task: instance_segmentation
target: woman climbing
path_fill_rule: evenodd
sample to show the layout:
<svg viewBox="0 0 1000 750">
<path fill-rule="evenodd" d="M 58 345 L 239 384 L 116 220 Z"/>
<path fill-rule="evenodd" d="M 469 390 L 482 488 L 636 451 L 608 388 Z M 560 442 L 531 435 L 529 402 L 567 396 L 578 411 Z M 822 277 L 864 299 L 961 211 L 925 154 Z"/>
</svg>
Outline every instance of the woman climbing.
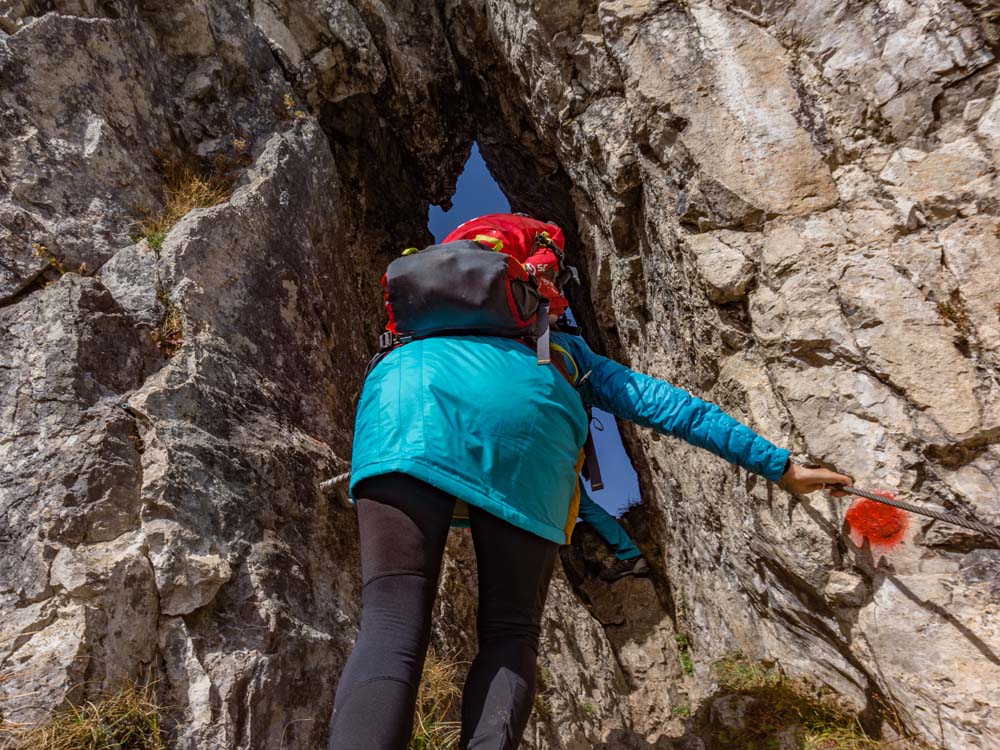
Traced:
<svg viewBox="0 0 1000 750">
<path fill-rule="evenodd" d="M 566 544 L 578 514 L 580 454 L 588 433 L 587 404 L 668 435 L 674 435 L 775 482 L 792 493 L 809 493 L 835 483 L 851 484 L 851 478 L 824 469 L 808 469 L 790 462 L 788 451 L 775 446 L 710 403 L 592 352 L 580 337 L 554 331 L 551 335 L 553 366 L 538 366 L 548 360 L 541 343 L 534 349 L 518 339 L 494 335 L 436 335 L 408 340 L 394 335 L 367 378 L 357 411 L 350 489 L 357 505 L 363 587 L 361 629 L 338 686 L 328 742 L 331 750 L 405 750 L 410 738 L 415 702 L 431 628 L 431 614 L 448 530 L 456 511 L 468 517 L 476 553 L 479 595 L 477 622 L 478 652 L 469 670 L 462 697 L 460 746 L 464 750 L 512 750 L 517 747 L 533 706 L 540 622 L 559 544 Z M 500 251 L 513 257 L 512 275 L 533 272 L 554 320 L 567 305 L 558 288 L 568 275 L 562 265 L 563 236 L 559 227 L 517 215 L 491 215 L 462 224 L 444 242 Z M 508 302 L 523 304 L 524 286 L 508 286 Z M 402 301 L 390 309 L 390 331 L 398 332 Z M 425 250 L 428 264 L 449 256 Z"/>
</svg>

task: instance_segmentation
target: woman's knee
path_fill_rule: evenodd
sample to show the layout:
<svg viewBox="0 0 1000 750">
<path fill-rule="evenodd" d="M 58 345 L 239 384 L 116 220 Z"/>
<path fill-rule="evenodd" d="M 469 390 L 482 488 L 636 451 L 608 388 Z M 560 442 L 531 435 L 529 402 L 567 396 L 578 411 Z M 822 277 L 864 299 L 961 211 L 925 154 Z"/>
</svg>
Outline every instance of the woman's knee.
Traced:
<svg viewBox="0 0 1000 750">
<path fill-rule="evenodd" d="M 506 644 L 513 648 L 528 649 L 537 654 L 541 628 L 540 622 L 529 613 L 525 613 L 522 617 L 511 617 L 509 612 L 493 616 L 489 611 L 483 612 L 481 608 L 477 621 L 477 632 L 479 647 L 484 648 L 499 644 Z"/>
</svg>

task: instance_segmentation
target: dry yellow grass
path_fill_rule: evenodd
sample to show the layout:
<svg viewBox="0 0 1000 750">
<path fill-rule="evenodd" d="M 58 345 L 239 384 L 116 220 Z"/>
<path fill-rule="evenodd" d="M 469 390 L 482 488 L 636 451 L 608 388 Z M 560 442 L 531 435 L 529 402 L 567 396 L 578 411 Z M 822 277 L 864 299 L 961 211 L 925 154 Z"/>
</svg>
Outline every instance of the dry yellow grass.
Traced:
<svg viewBox="0 0 1000 750">
<path fill-rule="evenodd" d="M 161 291 L 156 295 L 164 310 L 164 316 L 159 327 L 150 332 L 154 343 L 166 357 L 173 357 L 183 344 L 184 336 L 184 327 L 183 318 L 178 307 L 166 292 Z"/>
<path fill-rule="evenodd" d="M 88 702 L 80 706 L 72 705 L 55 713 L 49 721 L 42 725 L 9 727 L 6 731 L 9 746 L 31 750 L 167 750 L 161 726 L 161 710 L 156 701 L 152 688 L 128 684 L 115 694 L 96 702 Z"/>
<path fill-rule="evenodd" d="M 16 739 L 19 733 L 28 727 L 23 723 L 9 721 L 4 712 L 4 703 L 0 703 L 0 750 L 16 747 Z M 20 669 L 2 668 L 0 672 L 0 689 L 7 683 L 11 683 L 19 678 L 32 673 L 31 669 Z M 0 647 L 8 644 L 19 635 L 30 635 L 33 631 L 22 633 L 10 633 L 0 634 Z M 27 693 L 13 694 L 5 690 L 4 700 L 9 702 L 28 697 L 33 693 Z"/>
<path fill-rule="evenodd" d="M 453 659 L 442 657 L 431 651 L 427 655 L 417 700 L 413 732 L 408 750 L 452 750 L 458 747 L 460 732 L 459 711 L 458 707 L 461 696 L 461 687 L 458 682 L 459 663 Z"/>
<path fill-rule="evenodd" d="M 14 722 L 8 721 L 0 709 L 0 750 L 16 747 L 17 739 L 18 734 L 25 730 L 28 725 L 18 722 Z M 5 683 L 17 678 L 18 673 L 6 671 L 8 672 L 0 672 L 0 687 Z M 5 696 L 7 700 L 12 700 L 21 696 Z"/>
<path fill-rule="evenodd" d="M 307 116 L 306 112 L 299 108 L 295 100 L 291 95 L 286 93 L 283 98 L 283 101 L 286 113 L 288 117 L 293 117 L 297 119 L 305 119 Z"/>
<path fill-rule="evenodd" d="M 35 242 L 32 246 L 34 255 L 39 258 L 48 263 L 49 267 L 53 268 L 61 276 L 67 272 L 61 259 L 49 251 L 47 247 L 41 243 Z"/>
<path fill-rule="evenodd" d="M 792 724 L 803 726 L 805 737 L 804 750 L 917 750 L 917 746 L 906 740 L 884 741 L 873 739 L 864 732 L 857 719 L 847 708 L 831 698 L 819 695 L 806 685 L 786 677 L 776 668 L 770 668 L 741 657 L 719 661 L 715 666 L 715 673 L 723 690 L 752 696 L 757 699 L 749 715 L 746 729 L 740 732 L 729 732 L 723 739 L 733 747 L 742 750 L 763 750 L 768 747 L 774 732 Z"/>
<path fill-rule="evenodd" d="M 224 159 L 217 162 L 212 170 L 203 169 L 190 160 L 172 159 L 162 159 L 161 164 L 165 180 L 163 197 L 164 203 L 163 211 L 151 213 L 139 224 L 137 236 L 145 239 L 153 249 L 158 250 L 162 244 L 166 234 L 181 218 L 194 209 L 211 207 L 226 201 L 231 195 L 235 179 L 227 168 L 227 163 Z"/>
</svg>

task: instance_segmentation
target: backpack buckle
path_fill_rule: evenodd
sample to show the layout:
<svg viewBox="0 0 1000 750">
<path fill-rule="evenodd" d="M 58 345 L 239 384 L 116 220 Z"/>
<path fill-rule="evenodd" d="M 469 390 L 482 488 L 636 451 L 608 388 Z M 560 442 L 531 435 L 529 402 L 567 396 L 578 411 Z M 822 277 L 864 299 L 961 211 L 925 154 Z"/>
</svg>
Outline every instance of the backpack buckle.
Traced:
<svg viewBox="0 0 1000 750">
<path fill-rule="evenodd" d="M 544 231 L 536 234 L 534 242 L 533 249 L 540 247 L 545 247 L 553 251 L 553 252 L 561 266 L 565 258 L 564 252 L 551 238 L 548 233 Z"/>
<path fill-rule="evenodd" d="M 389 331 L 385 331 L 379 336 L 378 343 L 380 352 L 389 350 L 395 345 L 396 341 L 394 334 Z"/>
</svg>

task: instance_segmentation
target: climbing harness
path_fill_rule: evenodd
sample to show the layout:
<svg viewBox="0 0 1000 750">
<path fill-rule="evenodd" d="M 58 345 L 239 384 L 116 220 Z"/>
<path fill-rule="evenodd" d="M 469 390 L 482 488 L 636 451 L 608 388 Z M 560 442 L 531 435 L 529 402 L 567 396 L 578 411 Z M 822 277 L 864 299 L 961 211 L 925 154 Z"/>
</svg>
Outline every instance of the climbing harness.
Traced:
<svg viewBox="0 0 1000 750">
<path fill-rule="evenodd" d="M 880 495 L 851 486 L 837 485 L 833 484 L 831 488 L 876 502 L 894 507 L 916 514 L 921 515 L 972 530 L 1000 541 L 1000 528 L 988 525 L 975 519 L 960 517 L 924 506 L 916 505 Z"/>
</svg>

